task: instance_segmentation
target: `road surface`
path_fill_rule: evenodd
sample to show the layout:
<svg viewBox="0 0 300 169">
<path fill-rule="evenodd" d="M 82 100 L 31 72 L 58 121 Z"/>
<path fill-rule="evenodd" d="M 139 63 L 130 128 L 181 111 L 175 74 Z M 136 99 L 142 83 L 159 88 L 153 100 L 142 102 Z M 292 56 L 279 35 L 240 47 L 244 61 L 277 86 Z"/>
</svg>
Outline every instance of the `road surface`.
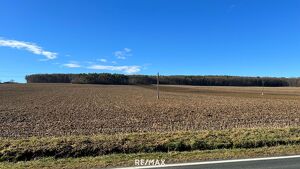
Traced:
<svg viewBox="0 0 300 169">
<path fill-rule="evenodd" d="M 285 156 L 275 157 L 259 158 L 245 159 L 231 160 L 213 161 L 199 162 L 189 163 L 171 164 L 167 164 L 163 166 L 154 166 L 132 167 L 122 168 L 125 169 L 136 169 L 140 168 L 145 169 L 149 169 L 153 168 L 158 169 L 300 169 L 300 155 L 297 155 L 293 156 Z"/>
</svg>

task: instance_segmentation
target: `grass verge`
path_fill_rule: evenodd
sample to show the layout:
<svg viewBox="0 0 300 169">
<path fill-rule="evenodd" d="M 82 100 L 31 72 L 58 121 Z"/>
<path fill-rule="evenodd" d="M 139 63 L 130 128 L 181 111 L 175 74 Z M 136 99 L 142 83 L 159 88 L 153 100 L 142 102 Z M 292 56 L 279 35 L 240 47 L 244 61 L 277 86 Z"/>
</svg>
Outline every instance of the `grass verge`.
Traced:
<svg viewBox="0 0 300 169">
<path fill-rule="evenodd" d="M 197 161 L 221 159 L 245 158 L 254 157 L 260 157 L 281 155 L 285 155 L 300 154 L 300 145 L 287 145 L 285 146 L 266 147 L 258 148 L 252 148 L 226 149 L 208 150 L 185 152 L 174 152 L 164 153 L 160 152 L 154 153 L 148 153 L 126 154 L 115 154 L 92 157 L 68 158 L 59 159 L 51 158 L 44 158 L 30 161 L 8 162 L 0 162 L 0 169 L 44 169 L 44 168 L 51 169 L 73 169 L 96 168 L 103 168 L 121 166 L 133 166 L 135 159 L 166 159 L 166 164 L 171 163 L 191 161 Z"/>
<path fill-rule="evenodd" d="M 84 136 L 52 137 L 48 137 L 40 138 L 36 137 L 12 139 L 13 138 L 0 138 L 0 161 L 10 161 L 12 162 L 32 160 L 37 158 L 50 157 L 57 158 L 80 157 L 96 156 L 112 154 L 152 153 L 156 152 L 185 151 L 206 150 L 225 149 L 250 148 L 269 147 L 283 145 L 300 145 L 300 128 L 284 128 L 274 129 L 259 128 L 255 129 L 239 129 L 215 131 L 187 132 L 161 133 L 138 133 L 124 134 L 106 135 Z"/>
<path fill-rule="evenodd" d="M 49 137 L 11 138 L 0 138 L 0 163 L 10 166 L 9 165 L 24 164 L 20 161 L 28 161 L 23 163 L 25 164 L 39 164 L 43 162 L 46 164 L 52 161 L 66 163 L 69 161 L 78 162 L 86 159 L 90 162 L 97 161 L 97 165 L 102 159 L 103 165 L 98 165 L 104 166 L 108 163 L 109 159 L 116 164 L 126 161 L 131 161 L 127 158 L 133 157 L 136 158 L 138 154 L 143 154 L 147 156 L 152 155 L 170 155 L 169 152 L 186 152 L 197 152 L 201 154 L 204 152 L 224 152 L 223 153 L 239 151 L 239 149 L 249 150 L 254 148 L 290 146 L 300 146 L 300 127 L 298 128 L 288 128 L 268 129 L 264 128 L 248 129 L 237 129 L 217 131 L 185 132 L 161 133 L 137 133 L 123 134 L 105 135 L 83 136 Z M 222 159 L 230 156 L 223 157 L 219 155 Z M 120 162 L 115 160 L 120 158 Z M 257 152 L 259 149 L 255 149 Z M 288 154 L 290 151 L 286 151 Z"/>
</svg>

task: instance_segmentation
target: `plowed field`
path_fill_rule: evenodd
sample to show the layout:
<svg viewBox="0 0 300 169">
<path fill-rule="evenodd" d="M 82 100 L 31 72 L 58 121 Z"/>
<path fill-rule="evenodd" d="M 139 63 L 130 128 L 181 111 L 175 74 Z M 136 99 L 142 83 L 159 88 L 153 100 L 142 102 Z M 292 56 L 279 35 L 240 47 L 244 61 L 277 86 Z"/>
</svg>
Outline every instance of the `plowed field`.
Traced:
<svg viewBox="0 0 300 169">
<path fill-rule="evenodd" d="M 162 132 L 184 130 L 211 130 L 237 128 L 250 128 L 265 127 L 270 128 L 292 126 L 300 126 L 300 88 L 265 88 L 263 97 L 261 94 L 262 87 L 207 87 L 185 86 L 161 86 L 161 98 L 157 101 L 155 86 L 138 86 L 90 85 L 58 84 L 0 84 L 0 137 L 56 136 L 67 135 L 87 135 L 103 133 L 109 134 L 119 132 L 142 132 L 155 131 Z"/>
</svg>

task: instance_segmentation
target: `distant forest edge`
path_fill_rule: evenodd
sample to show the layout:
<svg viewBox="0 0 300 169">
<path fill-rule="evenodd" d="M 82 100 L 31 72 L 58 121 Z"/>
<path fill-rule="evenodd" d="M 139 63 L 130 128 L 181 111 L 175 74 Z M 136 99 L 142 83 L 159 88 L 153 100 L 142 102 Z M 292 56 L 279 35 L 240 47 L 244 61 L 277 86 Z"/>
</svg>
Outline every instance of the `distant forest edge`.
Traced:
<svg viewBox="0 0 300 169">
<path fill-rule="evenodd" d="M 286 78 L 264 77 L 253 77 L 231 76 L 193 76 L 175 75 L 173 76 L 160 76 L 159 80 L 160 84 L 179 85 L 188 85 L 211 86 L 271 86 L 275 87 L 286 86 L 300 86 L 300 78 Z M 128 85 L 145 85 L 156 84 L 156 76 L 150 75 L 126 75 L 120 74 L 98 73 L 89 73 L 87 74 L 35 74 L 26 76 L 27 83 L 64 83 L 87 84 L 105 84 Z"/>
</svg>

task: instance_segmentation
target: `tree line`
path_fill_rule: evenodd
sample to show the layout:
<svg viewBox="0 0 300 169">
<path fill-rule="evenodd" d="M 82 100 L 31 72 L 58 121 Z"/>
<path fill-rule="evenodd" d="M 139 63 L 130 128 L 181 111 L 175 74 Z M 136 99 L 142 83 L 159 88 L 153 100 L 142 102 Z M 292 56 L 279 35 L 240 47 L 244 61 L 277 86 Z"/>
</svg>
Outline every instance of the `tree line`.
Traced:
<svg viewBox="0 0 300 169">
<path fill-rule="evenodd" d="M 286 86 L 300 86 L 300 78 L 286 78 L 264 77 L 254 77 L 232 76 L 193 76 L 175 75 L 173 76 L 160 76 L 159 80 L 160 84 L 181 85 L 190 85 L 213 86 L 271 86 L 275 87 Z M 99 73 L 84 73 L 80 74 L 39 74 L 27 75 L 26 78 L 27 83 L 63 83 L 86 84 L 105 84 L 128 85 L 143 85 L 156 84 L 156 76 L 150 75 L 127 75 L 121 74 Z"/>
</svg>

